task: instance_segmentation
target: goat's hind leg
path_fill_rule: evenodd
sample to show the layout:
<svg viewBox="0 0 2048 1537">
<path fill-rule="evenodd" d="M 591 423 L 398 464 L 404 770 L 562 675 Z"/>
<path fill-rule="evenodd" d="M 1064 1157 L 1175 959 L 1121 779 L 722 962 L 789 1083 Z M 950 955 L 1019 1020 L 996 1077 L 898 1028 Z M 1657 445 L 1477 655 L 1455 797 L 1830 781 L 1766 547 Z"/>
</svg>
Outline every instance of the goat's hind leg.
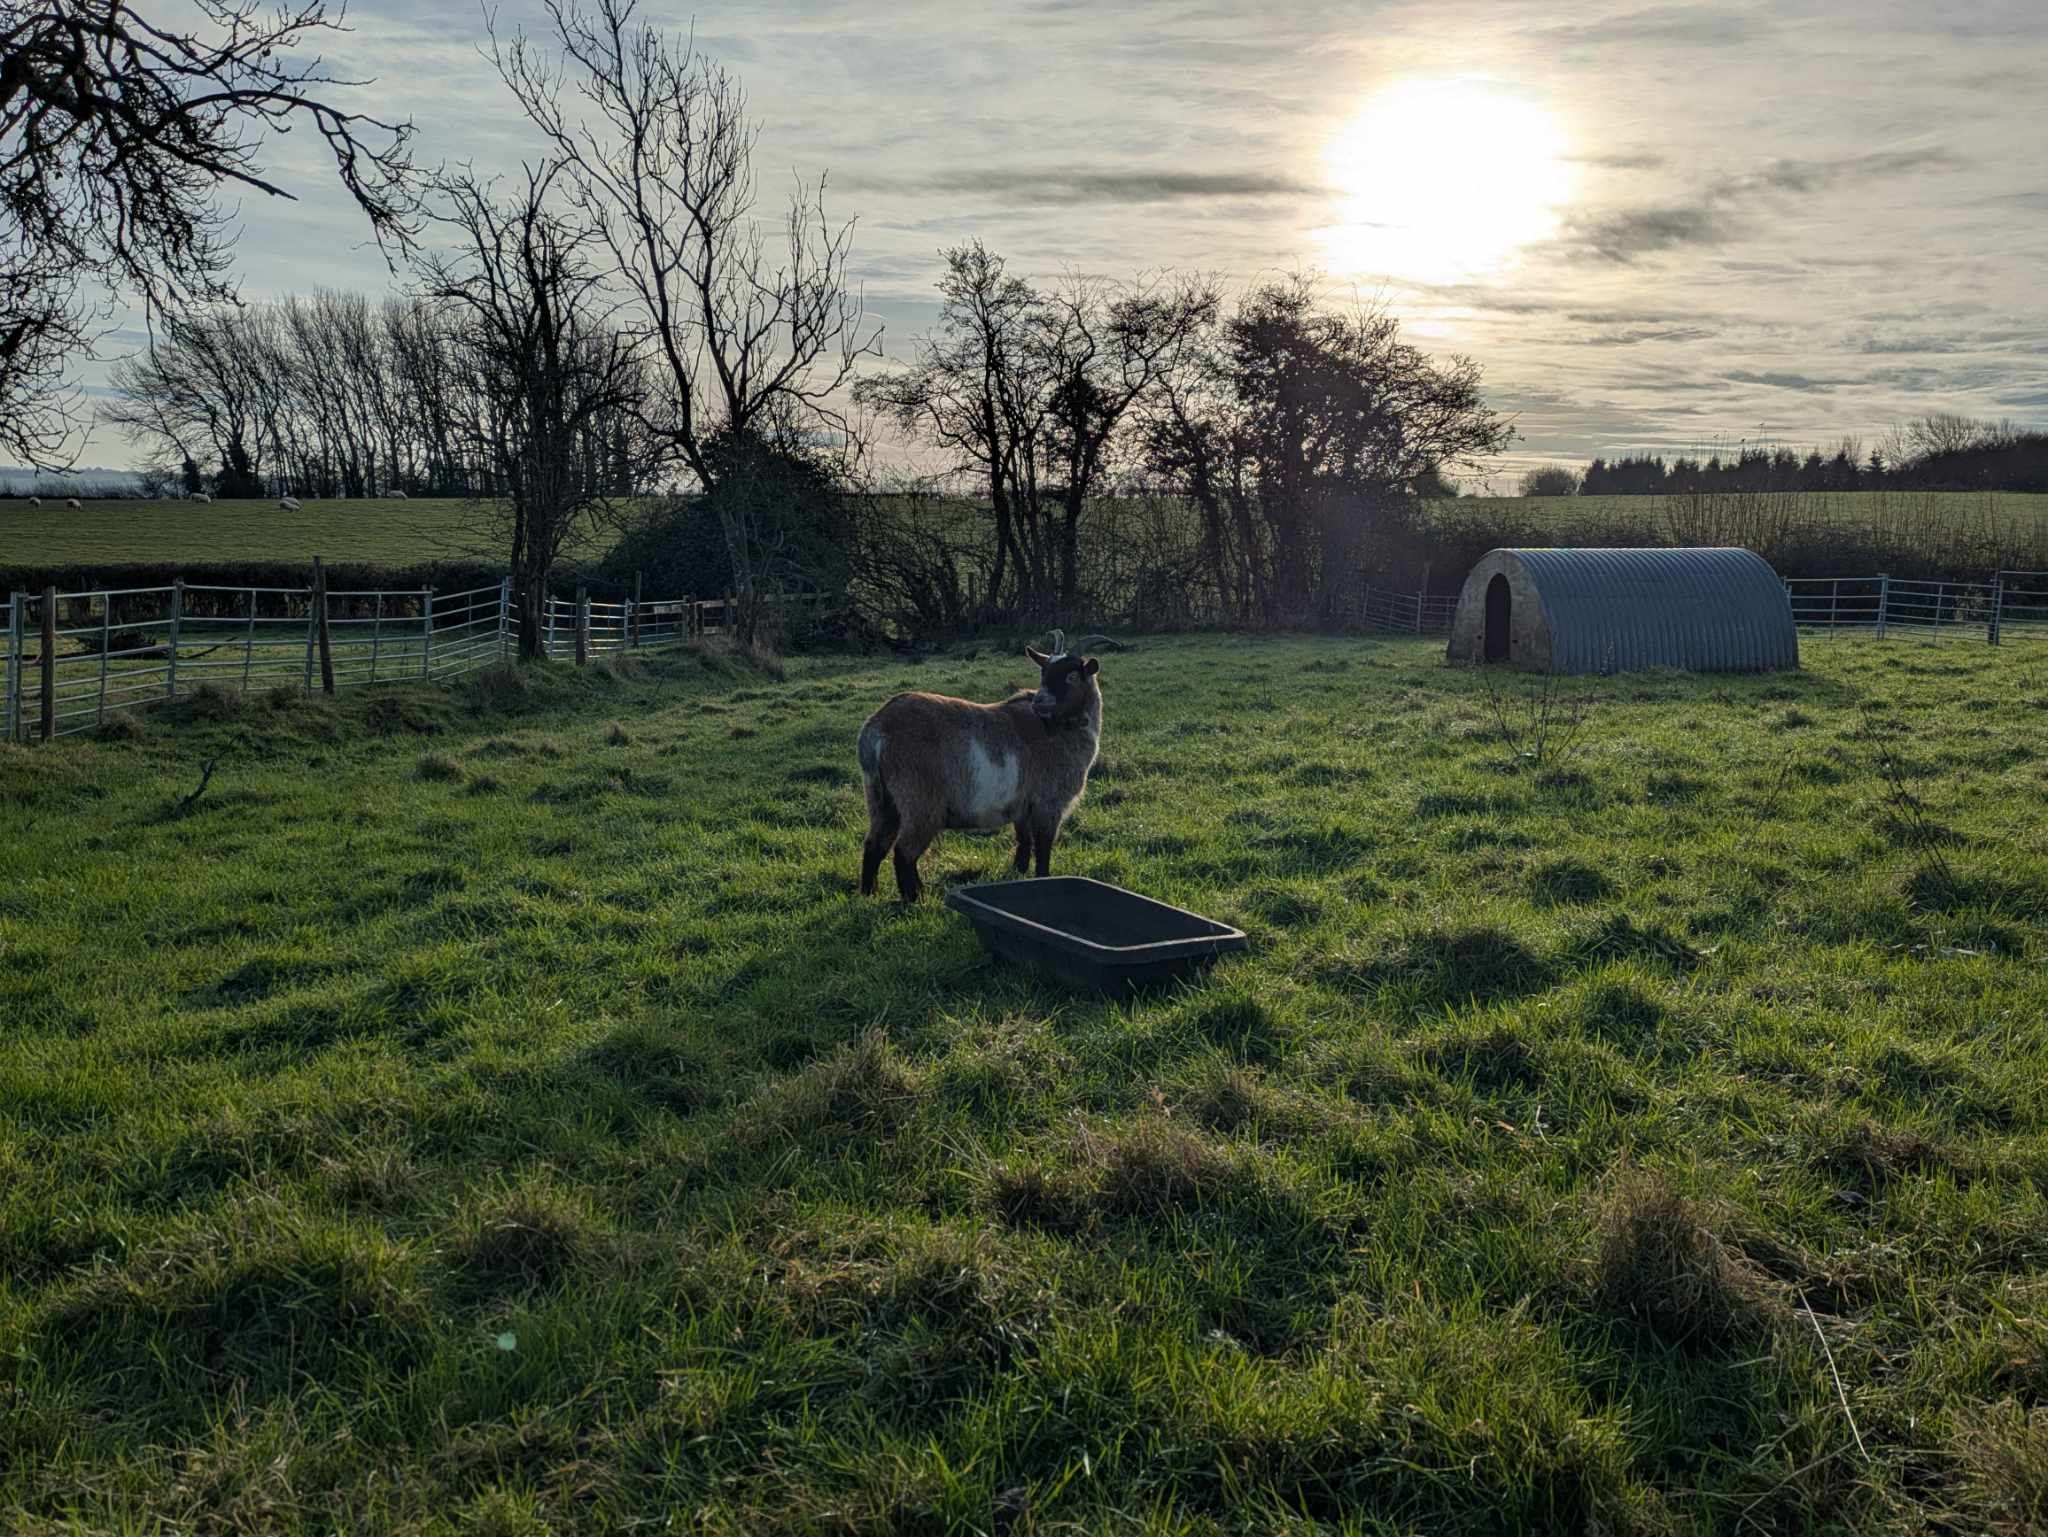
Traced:
<svg viewBox="0 0 2048 1537">
<path fill-rule="evenodd" d="M 1020 821 L 1015 824 L 1016 843 L 1013 864 L 1016 874 L 1022 877 L 1028 873 L 1034 840 L 1034 836 L 1029 823 Z"/>
<path fill-rule="evenodd" d="M 871 787 L 869 793 L 869 828 L 863 847 L 860 889 L 862 895 L 873 895 L 877 888 L 879 867 L 897 838 L 900 828 L 900 818 L 892 801 L 875 787 Z"/>
</svg>

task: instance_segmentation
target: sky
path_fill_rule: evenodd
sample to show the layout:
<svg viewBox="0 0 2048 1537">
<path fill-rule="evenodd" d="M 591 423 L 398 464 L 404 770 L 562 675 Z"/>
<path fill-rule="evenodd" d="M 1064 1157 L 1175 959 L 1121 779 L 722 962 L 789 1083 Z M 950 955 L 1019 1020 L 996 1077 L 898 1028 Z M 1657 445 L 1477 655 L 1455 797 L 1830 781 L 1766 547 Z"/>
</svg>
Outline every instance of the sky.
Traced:
<svg viewBox="0 0 2048 1537">
<path fill-rule="evenodd" d="M 1325 273 L 1334 297 L 1389 304 L 1424 348 L 1478 360 L 1491 404 L 1514 418 L 1521 440 L 1494 465 L 1502 489 L 1528 464 L 1642 450 L 1675 453 L 1757 439 L 1827 447 L 1933 410 L 2048 422 L 2048 7 L 2035 0 L 1932 5 L 1878 0 L 1648 6 L 1436 0 L 1425 3 L 1053 0 L 1009 6 L 772 0 L 689 9 L 643 0 L 642 15 L 694 36 L 743 78 L 762 131 L 757 161 L 765 192 L 824 171 L 832 213 L 857 218 L 855 272 L 897 358 L 936 320 L 933 286 L 945 246 L 979 237 L 1027 276 L 1194 268 L 1236 286 L 1308 267 Z M 484 11 L 456 0 L 357 0 L 326 54 L 338 73 L 376 78 L 361 100 L 417 124 L 421 158 L 509 171 L 538 146 L 484 56 Z M 323 287 L 383 291 L 394 283 L 303 132 L 273 145 L 269 162 L 300 200 L 242 204 L 242 292 L 251 299 Z M 546 29 L 538 0 L 499 0 L 497 28 Z M 133 457 L 102 430 L 84 457 L 108 465 Z"/>
</svg>

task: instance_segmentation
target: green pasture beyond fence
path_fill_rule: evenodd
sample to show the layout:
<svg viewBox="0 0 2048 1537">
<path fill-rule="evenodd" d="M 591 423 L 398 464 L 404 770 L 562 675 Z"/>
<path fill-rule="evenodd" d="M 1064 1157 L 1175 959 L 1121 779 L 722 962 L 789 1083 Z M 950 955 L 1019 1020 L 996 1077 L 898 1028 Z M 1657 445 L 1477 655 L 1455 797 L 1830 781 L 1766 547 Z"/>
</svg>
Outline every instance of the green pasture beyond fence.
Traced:
<svg viewBox="0 0 2048 1537">
<path fill-rule="evenodd" d="M 510 580 L 454 594 L 425 589 L 328 590 L 316 569 L 315 581 L 306 587 L 232 587 L 176 581 L 160 587 L 10 594 L 0 612 L 0 741 L 39 742 L 100 727 L 112 716 L 188 699 L 204 688 L 288 688 L 334 692 L 342 687 L 450 679 L 508 659 L 518 650 L 519 617 Z M 581 589 L 573 598 L 549 594 L 541 605 L 543 654 L 583 662 L 610 652 L 667 645 L 731 631 L 739 613 L 734 596 L 594 601 Z M 825 599 L 819 594 L 786 594 L 764 599 L 774 620 L 786 626 L 818 611 Z"/>
<path fill-rule="evenodd" d="M 519 623 L 510 580 L 454 594 L 424 589 L 327 591 L 317 569 L 307 587 L 233 587 L 176 581 L 162 587 L 10 594 L 0 614 L 0 740 L 21 744 L 94 729 L 114 715 L 187 699 L 203 687 L 323 689 L 452 678 L 510 658 L 517 650 Z M 2048 572 L 2000 571 L 1984 582 L 1897 581 L 1884 575 L 1785 579 L 1794 620 L 1807 631 L 1980 636 L 1993 646 L 2013 634 L 2048 635 Z M 738 615 L 734 596 L 596 600 L 580 589 L 573 599 L 550 593 L 540 606 L 541 653 L 582 663 L 607 653 L 668 645 L 731 631 Z M 1449 630 L 1455 599 L 1366 588 L 1352 627 L 1371 633 L 1441 635 Z M 783 627 L 822 611 L 822 594 L 788 594 L 765 600 Z"/>
</svg>

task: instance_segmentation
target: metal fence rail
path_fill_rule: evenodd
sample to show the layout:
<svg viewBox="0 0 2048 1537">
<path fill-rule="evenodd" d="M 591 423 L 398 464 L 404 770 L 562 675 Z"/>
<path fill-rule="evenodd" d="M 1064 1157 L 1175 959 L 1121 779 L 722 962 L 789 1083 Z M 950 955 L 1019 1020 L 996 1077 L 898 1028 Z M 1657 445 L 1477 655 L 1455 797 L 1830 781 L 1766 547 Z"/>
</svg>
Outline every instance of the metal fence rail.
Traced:
<svg viewBox="0 0 2048 1537">
<path fill-rule="evenodd" d="M 243 690 L 261 687 L 314 688 L 321 680 L 317 665 L 323 616 L 335 687 L 454 676 L 495 662 L 509 650 L 509 583 L 445 596 L 426 590 L 333 591 L 319 604 L 313 588 L 243 588 L 178 582 L 166 587 L 9 595 L 5 607 L 4 698 L 0 698 L 0 741 L 44 740 L 97 727 L 113 715 L 191 697 L 205 686 Z"/>
<path fill-rule="evenodd" d="M 1995 607 L 1992 640 L 1997 644 L 2008 634 L 2038 637 L 2048 632 L 2048 572 L 2004 570 L 1996 574 L 1997 603 Z"/>
<path fill-rule="evenodd" d="M 2003 613 L 2019 612 L 2022 624 L 2048 622 L 2048 574 L 2001 572 L 1990 582 L 1944 582 L 1897 579 L 1883 576 L 1784 579 L 1795 623 L 1804 630 L 1871 632 L 1881 638 L 1895 629 L 1926 636 L 1959 635 L 1999 644 Z"/>
<path fill-rule="evenodd" d="M 1871 629 L 1880 633 L 1884 631 L 1889 579 L 1883 576 L 1786 579 L 1785 584 L 1796 626 L 1807 629 Z"/>
</svg>

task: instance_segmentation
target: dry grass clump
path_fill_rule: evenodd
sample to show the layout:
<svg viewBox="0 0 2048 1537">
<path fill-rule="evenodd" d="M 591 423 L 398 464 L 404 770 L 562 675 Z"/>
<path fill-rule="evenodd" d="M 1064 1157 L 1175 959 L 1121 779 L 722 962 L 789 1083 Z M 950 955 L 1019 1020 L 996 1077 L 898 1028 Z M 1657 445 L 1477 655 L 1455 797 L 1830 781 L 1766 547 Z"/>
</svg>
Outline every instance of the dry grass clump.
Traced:
<svg viewBox="0 0 2048 1537">
<path fill-rule="evenodd" d="M 609 726 L 605 734 L 604 740 L 608 746 L 617 747 L 631 745 L 632 739 L 620 723 L 613 721 Z"/>
<path fill-rule="evenodd" d="M 2048 1407 L 2025 1408 L 2008 1400 L 1962 1417 L 1953 1440 L 1975 1517 L 1982 1522 L 1981 1530 L 2001 1534 L 2039 1533 L 2048 1530 Z"/>
<path fill-rule="evenodd" d="M 1602 1219 L 1600 1244 L 1592 1266 L 1592 1291 L 1596 1304 L 1609 1313 L 1633 1321 L 1669 1345 L 1710 1349 L 1759 1336 L 1785 1308 L 1778 1287 L 1713 1230 L 1698 1207 L 1654 1173 L 1641 1173 L 1625 1179 L 1608 1200 Z"/>
<path fill-rule="evenodd" d="M 203 720 L 221 721 L 235 719 L 242 713 L 243 699 L 240 690 L 230 685 L 202 682 L 184 701 L 186 709 L 191 717 Z"/>
<path fill-rule="evenodd" d="M 145 736 L 145 729 L 135 716 L 127 712 L 117 711 L 109 714 L 98 724 L 93 733 L 95 740 L 103 743 L 139 741 Z"/>
<path fill-rule="evenodd" d="M 465 777 L 465 772 L 459 762 L 449 755 L 437 753 L 428 753 L 419 758 L 413 776 L 420 781 L 450 783 L 461 782 Z"/>
<path fill-rule="evenodd" d="M 469 1233 L 456 1250 L 456 1261 L 464 1278 L 479 1289 L 490 1291 L 539 1290 L 557 1285 L 578 1260 L 590 1254 L 597 1245 L 587 1216 L 555 1192 L 531 1190 L 509 1193 L 490 1202 L 474 1215 Z"/>
<path fill-rule="evenodd" d="M 919 1097 L 919 1084 L 879 1029 L 870 1031 L 762 1093 L 740 1118 L 735 1135 L 747 1143 L 892 1134 L 912 1115 Z"/>
</svg>

